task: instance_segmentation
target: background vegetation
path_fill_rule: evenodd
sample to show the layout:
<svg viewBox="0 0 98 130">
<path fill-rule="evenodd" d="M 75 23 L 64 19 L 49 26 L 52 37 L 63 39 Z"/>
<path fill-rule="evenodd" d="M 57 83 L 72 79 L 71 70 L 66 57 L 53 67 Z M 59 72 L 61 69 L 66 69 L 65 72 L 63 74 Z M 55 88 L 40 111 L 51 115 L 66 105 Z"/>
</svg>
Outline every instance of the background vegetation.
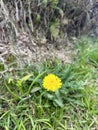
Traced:
<svg viewBox="0 0 98 130">
<path fill-rule="evenodd" d="M 83 1 L 77 0 L 68 0 L 70 1 L 64 0 L 29 0 L 31 1 L 19 0 L 12 1 L 8 0 L 6 1 L 1 0 L 0 7 L 1 5 L 1 10 L 0 8 L 1 15 L 0 13 L 2 23 L 1 24 L 2 31 L 7 35 L 9 39 L 13 39 L 13 37 L 17 36 L 20 31 L 24 31 L 28 32 L 32 37 L 32 33 L 35 37 L 37 35 L 39 36 L 43 34 L 45 36 L 49 39 L 51 40 L 55 39 L 55 41 L 58 37 L 60 38 L 58 39 L 63 38 L 65 39 L 67 34 L 71 36 L 72 35 L 77 35 L 81 33 L 84 29 L 84 33 L 86 31 L 90 23 L 90 18 L 92 5 L 94 1 L 84 0 Z"/>
</svg>

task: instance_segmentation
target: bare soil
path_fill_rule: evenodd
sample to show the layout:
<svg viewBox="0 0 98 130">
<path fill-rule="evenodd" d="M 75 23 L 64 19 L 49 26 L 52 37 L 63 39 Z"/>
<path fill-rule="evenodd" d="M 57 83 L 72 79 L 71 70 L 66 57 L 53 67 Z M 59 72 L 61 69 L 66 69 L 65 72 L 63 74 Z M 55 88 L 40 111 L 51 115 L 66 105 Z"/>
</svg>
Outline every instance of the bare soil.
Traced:
<svg viewBox="0 0 98 130">
<path fill-rule="evenodd" d="M 15 42 L 11 43 L 6 40 L 1 40 L 0 43 L 0 64 L 4 64 L 4 70 L 9 69 L 10 69 L 11 65 L 12 63 L 16 65 L 17 65 L 18 68 L 22 68 L 25 65 L 30 65 L 36 63 L 42 63 L 47 60 L 54 61 L 52 60 L 58 59 L 60 62 L 69 63 L 67 64 L 71 63 L 72 59 L 75 54 L 75 52 L 73 48 L 72 44 L 63 45 L 58 49 L 53 45 L 55 44 L 50 44 L 45 37 L 37 38 L 33 38 L 32 42 L 27 34 L 25 33 L 20 33 L 17 35 L 17 39 L 16 37 Z M 9 65 L 10 67 L 8 67 Z"/>
</svg>

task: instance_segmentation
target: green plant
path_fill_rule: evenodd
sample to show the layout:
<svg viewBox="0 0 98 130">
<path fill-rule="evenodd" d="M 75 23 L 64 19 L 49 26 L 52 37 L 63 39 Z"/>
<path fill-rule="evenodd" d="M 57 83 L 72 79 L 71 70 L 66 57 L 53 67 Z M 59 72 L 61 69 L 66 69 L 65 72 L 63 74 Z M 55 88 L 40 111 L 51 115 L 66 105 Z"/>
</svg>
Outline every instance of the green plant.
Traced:
<svg viewBox="0 0 98 130">
<path fill-rule="evenodd" d="M 11 72 L 6 71 L 2 76 L 0 80 L 0 85 L 1 83 L 0 90 L 0 130 L 4 129 L 7 130 L 65 130 L 69 129 L 78 130 L 88 130 L 95 129 L 97 130 L 98 126 L 98 87 L 97 89 L 98 83 L 98 67 L 94 62 L 94 64 L 90 61 L 90 57 L 96 61 L 96 56 L 94 46 L 97 50 L 97 45 L 93 44 L 93 40 L 88 39 L 79 39 L 80 44 L 77 45 L 76 50 L 77 54 L 72 63 L 70 64 L 63 64 L 57 60 L 53 62 L 47 61 L 42 64 L 37 64 L 29 66 L 20 70 L 15 70 Z M 45 90 L 42 84 L 44 77 L 51 73 L 52 73 L 60 78 L 62 82 L 62 87 L 54 92 L 49 91 Z"/>
</svg>

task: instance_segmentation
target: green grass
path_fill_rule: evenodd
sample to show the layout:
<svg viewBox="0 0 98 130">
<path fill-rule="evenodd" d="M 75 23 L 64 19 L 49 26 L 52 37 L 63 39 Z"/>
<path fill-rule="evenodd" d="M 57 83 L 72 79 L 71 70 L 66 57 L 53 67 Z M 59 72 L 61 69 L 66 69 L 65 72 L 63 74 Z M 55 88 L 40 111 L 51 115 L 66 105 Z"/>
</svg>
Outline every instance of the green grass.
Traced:
<svg viewBox="0 0 98 130">
<path fill-rule="evenodd" d="M 26 67 L 22 70 L 9 72 L 4 73 L 0 81 L 1 86 L 0 89 L 0 130 L 98 130 L 98 45 L 97 40 L 93 40 L 89 38 L 83 38 L 78 41 L 75 47 L 77 54 L 74 58 L 72 64 L 62 64 L 57 60 L 53 62 L 48 61 L 44 63 Z M 52 73 L 60 77 L 63 83 L 62 88 L 55 92 L 47 92 L 42 86 L 42 80 L 48 73 Z"/>
</svg>

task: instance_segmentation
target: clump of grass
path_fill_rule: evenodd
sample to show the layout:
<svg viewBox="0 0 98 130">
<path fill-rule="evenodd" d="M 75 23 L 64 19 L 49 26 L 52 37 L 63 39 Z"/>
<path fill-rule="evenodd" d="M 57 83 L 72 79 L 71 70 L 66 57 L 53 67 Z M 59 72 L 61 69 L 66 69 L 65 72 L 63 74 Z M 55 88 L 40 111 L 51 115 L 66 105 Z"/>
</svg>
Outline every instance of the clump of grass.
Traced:
<svg viewBox="0 0 98 130">
<path fill-rule="evenodd" d="M 95 49 L 98 49 L 98 46 L 89 40 L 87 39 L 82 39 L 80 44 L 76 46 L 77 55 L 74 59 L 72 64 L 63 64 L 56 60 L 55 62 L 49 62 L 49 61 L 42 63 L 44 64 L 30 66 L 23 69 L 23 70 L 12 72 L 8 72 L 2 76 L 4 76 L 0 81 L 3 87 L 0 87 L 0 129 L 11 130 L 27 130 L 25 129 L 32 130 L 65 130 L 69 129 L 78 130 L 82 130 L 98 129 L 98 88 L 97 89 L 98 83 L 98 75 L 97 71 L 98 71 L 97 61 L 97 53 L 95 53 L 94 47 L 96 47 Z M 42 84 L 43 80 L 46 75 L 52 73 L 60 78 L 62 82 L 62 87 L 54 92 L 49 91 L 45 90 Z M 91 61 L 92 58 L 94 62 Z M 1 92 L 2 89 L 2 94 Z"/>
</svg>

